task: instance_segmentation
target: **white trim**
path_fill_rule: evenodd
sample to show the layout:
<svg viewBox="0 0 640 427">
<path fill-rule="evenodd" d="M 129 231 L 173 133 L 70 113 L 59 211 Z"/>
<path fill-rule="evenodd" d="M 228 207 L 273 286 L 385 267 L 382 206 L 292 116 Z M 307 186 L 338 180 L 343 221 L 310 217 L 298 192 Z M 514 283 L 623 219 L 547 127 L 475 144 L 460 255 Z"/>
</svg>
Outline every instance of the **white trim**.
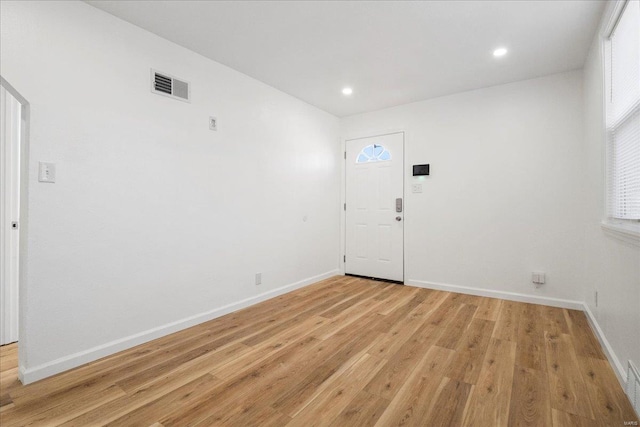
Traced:
<svg viewBox="0 0 640 427">
<path fill-rule="evenodd" d="M 463 286 L 415 280 L 404 281 L 406 285 L 418 287 L 473 295 L 522 302 L 545 305 L 550 306 L 578 310 L 583 310 L 584 303 L 579 301 L 554 298 L 523 294 L 510 292 L 468 287 Z"/>
<path fill-rule="evenodd" d="M 607 358 L 612 366 L 623 389 L 626 390 L 627 375 L 623 366 L 606 337 L 595 317 L 588 305 L 589 304 L 583 303 L 583 309 L 594 333 L 605 351 Z"/>
<path fill-rule="evenodd" d="M 339 274 L 338 270 L 332 270 L 322 274 L 307 278 L 297 282 L 233 303 L 152 329 L 66 356 L 32 368 L 19 367 L 19 379 L 25 385 L 33 382 L 82 365 L 129 348 L 148 342 L 152 340 L 193 326 L 275 297 Z"/>
<path fill-rule="evenodd" d="M 608 38 L 612 33 L 617 23 L 622 12 L 626 6 L 627 0 L 615 0 L 607 3 L 607 5 L 601 19 L 599 35 L 604 38 Z"/>
<path fill-rule="evenodd" d="M 21 164 L 20 155 L 22 139 L 21 133 L 22 121 L 22 106 L 17 98 L 0 83 L 0 99 L 3 115 L 0 119 L 3 123 L 0 132 L 0 160 L 2 173 L 0 195 L 0 242 L 2 258 L 0 265 L 0 308 L 0 346 L 18 341 L 19 317 L 19 256 L 20 236 L 19 232 L 20 214 L 20 170 Z M 14 229 L 9 225 L 15 221 L 18 225 L 18 229 Z"/>
<path fill-rule="evenodd" d="M 27 295 L 29 290 L 28 281 L 28 265 L 27 267 L 29 238 L 28 232 L 29 228 L 29 191 L 30 128 L 31 116 L 30 103 L 10 84 L 0 75 L 0 84 L 17 99 L 22 106 L 22 111 L 20 159 L 20 204 L 19 237 L 20 246 L 19 257 L 19 304 L 18 313 L 19 317 L 18 322 L 19 328 L 18 335 L 19 339 L 18 358 L 19 366 L 23 366 L 26 359 L 26 349 L 28 346 L 28 340 L 26 330 L 26 320 L 28 316 Z"/>
<path fill-rule="evenodd" d="M 640 223 L 617 223 L 604 220 L 601 224 L 603 231 L 615 238 L 626 242 L 636 246 L 640 246 Z"/>
<path fill-rule="evenodd" d="M 395 128 L 390 128 L 392 129 L 387 128 L 387 129 L 375 131 L 357 132 L 349 133 L 342 137 L 343 148 L 347 147 L 343 144 L 347 141 L 369 138 L 373 137 L 384 136 L 399 133 L 406 133 L 405 129 Z"/>
</svg>

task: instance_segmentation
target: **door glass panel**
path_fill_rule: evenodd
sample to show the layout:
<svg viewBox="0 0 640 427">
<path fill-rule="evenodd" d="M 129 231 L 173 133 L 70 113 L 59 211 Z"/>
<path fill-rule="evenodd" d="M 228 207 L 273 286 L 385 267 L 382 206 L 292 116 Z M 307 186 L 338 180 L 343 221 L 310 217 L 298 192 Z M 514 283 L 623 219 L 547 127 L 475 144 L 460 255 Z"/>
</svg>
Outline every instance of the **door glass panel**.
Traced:
<svg viewBox="0 0 640 427">
<path fill-rule="evenodd" d="M 384 146 L 376 144 L 372 144 L 363 148 L 356 160 L 356 163 L 362 163 L 382 161 L 387 161 L 391 160 L 391 156 L 388 150 Z"/>
</svg>

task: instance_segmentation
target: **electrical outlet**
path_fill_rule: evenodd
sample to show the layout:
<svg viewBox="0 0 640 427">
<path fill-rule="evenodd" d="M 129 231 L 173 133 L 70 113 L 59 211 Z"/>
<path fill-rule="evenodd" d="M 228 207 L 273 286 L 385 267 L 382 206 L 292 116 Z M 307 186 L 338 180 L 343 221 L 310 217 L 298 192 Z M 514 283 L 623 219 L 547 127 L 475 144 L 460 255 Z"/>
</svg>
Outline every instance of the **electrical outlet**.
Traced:
<svg viewBox="0 0 640 427">
<path fill-rule="evenodd" d="M 256 273 L 255 276 L 255 285 L 261 285 L 262 277 L 261 278 L 261 273 Z"/>
<path fill-rule="evenodd" d="M 217 118 L 212 116 L 210 116 L 209 119 L 209 129 L 215 131 L 217 131 Z"/>
<path fill-rule="evenodd" d="M 422 184 L 412 184 L 412 192 L 415 193 L 422 193 Z"/>
<path fill-rule="evenodd" d="M 545 273 L 543 272 L 533 272 L 532 275 L 532 282 L 536 285 L 538 285 L 545 284 L 546 280 Z"/>
</svg>

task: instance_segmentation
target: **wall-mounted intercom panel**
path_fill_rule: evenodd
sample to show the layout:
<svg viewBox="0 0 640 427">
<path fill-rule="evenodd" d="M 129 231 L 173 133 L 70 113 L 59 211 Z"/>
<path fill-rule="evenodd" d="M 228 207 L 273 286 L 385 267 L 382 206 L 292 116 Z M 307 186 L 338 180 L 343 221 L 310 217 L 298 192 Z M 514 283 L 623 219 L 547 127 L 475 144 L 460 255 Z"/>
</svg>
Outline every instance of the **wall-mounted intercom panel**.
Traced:
<svg viewBox="0 0 640 427">
<path fill-rule="evenodd" d="M 422 164 L 420 165 L 413 165 L 413 176 L 425 176 L 430 174 L 430 165 L 428 164 Z"/>
</svg>

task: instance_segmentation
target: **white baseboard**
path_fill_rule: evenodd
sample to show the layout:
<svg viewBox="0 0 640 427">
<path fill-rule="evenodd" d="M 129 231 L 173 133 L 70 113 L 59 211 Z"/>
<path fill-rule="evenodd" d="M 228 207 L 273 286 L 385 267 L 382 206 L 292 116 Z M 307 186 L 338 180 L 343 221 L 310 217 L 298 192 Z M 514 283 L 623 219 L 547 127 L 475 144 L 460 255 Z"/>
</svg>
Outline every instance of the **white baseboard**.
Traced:
<svg viewBox="0 0 640 427">
<path fill-rule="evenodd" d="M 430 289 L 488 297 L 535 304 L 539 304 L 563 308 L 579 310 L 583 311 L 584 307 L 583 302 L 577 301 L 523 294 L 510 292 L 468 287 L 463 286 L 446 284 L 416 280 L 409 280 L 405 281 L 406 285 Z"/>
<path fill-rule="evenodd" d="M 63 357 L 41 365 L 30 368 L 19 367 L 19 379 L 25 385 L 99 359 L 167 335 L 196 325 L 286 293 L 339 274 L 337 269 L 316 276 L 310 277 L 294 283 L 233 303 L 202 313 L 164 325 L 133 335 Z"/>
<path fill-rule="evenodd" d="M 626 390 L 627 374 L 623 365 L 620 361 L 607 339 L 596 318 L 586 303 L 583 304 L 583 309 L 594 333 L 605 351 L 605 354 L 613 368 L 616 375 L 624 390 Z"/>
</svg>

